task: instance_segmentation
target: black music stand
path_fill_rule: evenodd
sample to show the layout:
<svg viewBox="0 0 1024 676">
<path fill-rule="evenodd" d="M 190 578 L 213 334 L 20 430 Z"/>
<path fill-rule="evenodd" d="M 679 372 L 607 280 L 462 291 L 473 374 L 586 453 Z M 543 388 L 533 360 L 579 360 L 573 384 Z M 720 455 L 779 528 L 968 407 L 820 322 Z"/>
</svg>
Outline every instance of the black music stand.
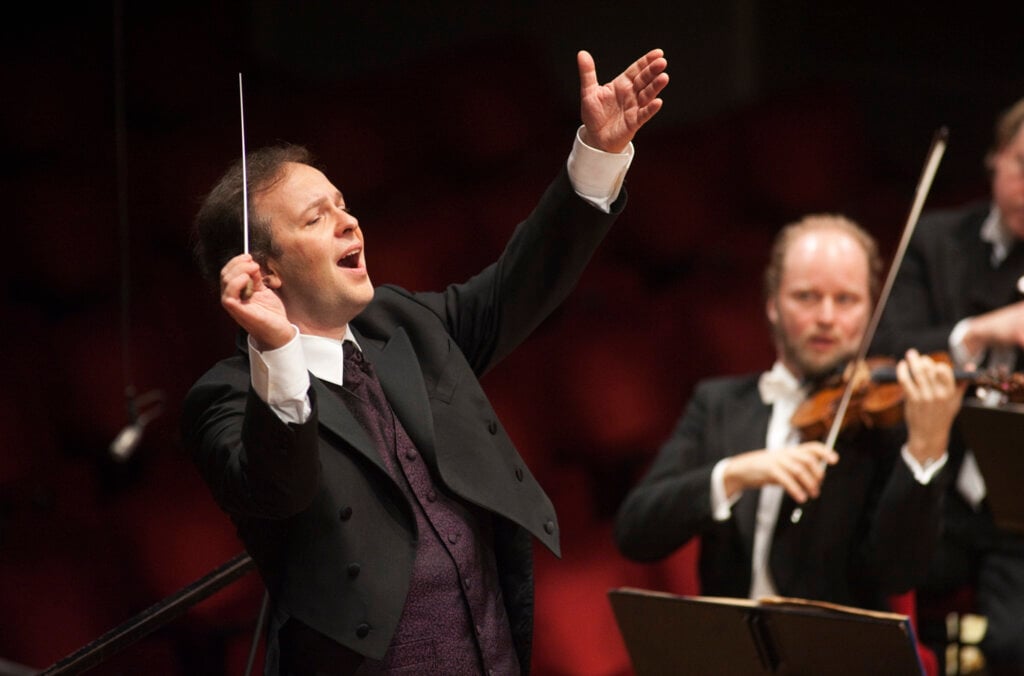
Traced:
<svg viewBox="0 0 1024 676">
<path fill-rule="evenodd" d="M 796 599 L 776 598 L 756 600 L 706 597 L 687 597 L 627 588 L 609 590 L 609 599 L 637 676 L 653 676 L 686 673 L 724 676 L 828 674 L 832 676 L 860 676 L 867 674 L 921 676 L 922 670 L 909 617 Z"/>
<path fill-rule="evenodd" d="M 1006 404 L 996 407 L 989 407 L 973 402 L 964 402 L 957 420 L 965 441 L 973 453 L 985 482 L 987 498 L 994 520 L 1000 527 L 1024 534 L 1024 453 L 1024 404 Z"/>
</svg>

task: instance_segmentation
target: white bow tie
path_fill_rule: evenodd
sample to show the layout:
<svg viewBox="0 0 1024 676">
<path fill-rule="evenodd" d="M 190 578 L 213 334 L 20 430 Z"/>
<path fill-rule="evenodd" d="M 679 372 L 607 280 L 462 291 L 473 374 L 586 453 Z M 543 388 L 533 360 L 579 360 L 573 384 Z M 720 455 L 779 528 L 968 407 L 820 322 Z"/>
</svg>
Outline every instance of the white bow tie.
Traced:
<svg viewBox="0 0 1024 676">
<path fill-rule="evenodd" d="M 806 395 L 804 387 L 788 374 L 780 373 L 778 368 L 762 373 L 758 382 L 758 388 L 762 401 L 766 404 L 771 405 L 782 401 L 797 402 L 803 399 Z"/>
</svg>

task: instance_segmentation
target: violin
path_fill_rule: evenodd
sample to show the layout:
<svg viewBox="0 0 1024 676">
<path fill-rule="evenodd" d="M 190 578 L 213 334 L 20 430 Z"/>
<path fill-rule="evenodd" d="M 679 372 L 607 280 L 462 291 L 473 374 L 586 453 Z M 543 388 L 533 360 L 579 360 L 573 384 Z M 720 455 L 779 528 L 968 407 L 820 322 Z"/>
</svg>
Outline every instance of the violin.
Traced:
<svg viewBox="0 0 1024 676">
<path fill-rule="evenodd" d="M 798 407 L 791 418 L 791 425 L 800 432 L 801 441 L 819 440 L 824 438 L 834 423 L 840 401 L 848 384 L 853 388 L 845 415 L 840 425 L 840 431 L 855 426 L 888 428 L 899 424 L 903 418 L 904 391 L 896 377 L 896 360 L 888 358 L 868 358 L 855 369 L 847 368 L 842 375 L 829 378 Z M 973 385 L 997 390 L 1005 401 L 1017 403 L 1024 402 L 1024 373 L 985 372 L 953 370 L 957 382 L 967 382 Z M 949 354 L 942 352 L 928 354 L 934 361 L 952 365 Z"/>
</svg>

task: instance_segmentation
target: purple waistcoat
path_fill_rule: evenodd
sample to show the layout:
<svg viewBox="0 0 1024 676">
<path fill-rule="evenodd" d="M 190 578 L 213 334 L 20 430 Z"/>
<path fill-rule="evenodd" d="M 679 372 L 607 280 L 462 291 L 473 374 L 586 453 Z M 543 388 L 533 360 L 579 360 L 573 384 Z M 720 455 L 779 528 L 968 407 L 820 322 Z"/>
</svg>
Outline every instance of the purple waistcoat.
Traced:
<svg viewBox="0 0 1024 676">
<path fill-rule="evenodd" d="M 357 674 L 413 673 L 462 674 L 519 674 L 520 670 L 499 585 L 489 512 L 460 500 L 443 488 L 433 475 L 386 400 L 371 366 L 351 342 L 345 341 L 345 388 L 333 388 L 370 436 L 394 480 L 398 483 L 412 508 L 418 532 L 417 551 L 404 609 L 387 653 L 381 661 L 366 659 Z"/>
</svg>

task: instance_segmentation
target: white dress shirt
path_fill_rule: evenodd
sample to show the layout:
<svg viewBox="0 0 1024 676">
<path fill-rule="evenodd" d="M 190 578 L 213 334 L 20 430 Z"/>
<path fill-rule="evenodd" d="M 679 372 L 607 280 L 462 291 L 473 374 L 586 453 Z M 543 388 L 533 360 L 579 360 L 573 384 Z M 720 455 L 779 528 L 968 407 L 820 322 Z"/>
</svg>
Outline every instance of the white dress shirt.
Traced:
<svg viewBox="0 0 1024 676">
<path fill-rule="evenodd" d="M 759 383 L 763 400 L 767 397 L 771 399 L 772 411 L 767 433 L 766 449 L 773 452 L 800 443 L 799 431 L 790 422 L 797 408 L 806 398 L 808 392 L 780 362 L 776 362 L 772 370 L 766 373 Z M 776 484 L 761 486 L 755 523 L 750 598 L 757 598 L 776 595 L 776 590 L 769 566 L 769 552 L 784 492 L 783 486 Z"/>
</svg>

